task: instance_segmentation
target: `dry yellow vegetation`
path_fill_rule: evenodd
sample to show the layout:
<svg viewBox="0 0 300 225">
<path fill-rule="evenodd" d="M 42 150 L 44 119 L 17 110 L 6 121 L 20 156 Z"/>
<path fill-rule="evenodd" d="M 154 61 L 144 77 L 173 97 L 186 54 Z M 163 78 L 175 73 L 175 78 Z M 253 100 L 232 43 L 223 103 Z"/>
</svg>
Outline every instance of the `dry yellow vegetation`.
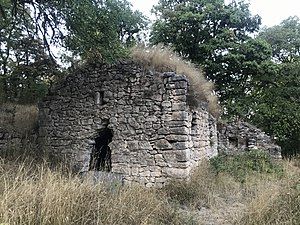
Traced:
<svg viewBox="0 0 300 225">
<path fill-rule="evenodd" d="M 170 221 L 173 224 L 184 224 L 183 220 L 167 203 L 166 199 L 155 191 L 136 186 L 132 187 L 108 186 L 102 183 L 94 184 L 88 180 L 83 180 L 60 169 L 53 171 L 45 164 L 41 164 L 38 166 L 31 164 L 14 162 L 15 166 L 2 160 L 0 162 L 0 223 L 9 224 L 67 224 L 65 225 L 75 224 L 166 224 Z"/>
<path fill-rule="evenodd" d="M 137 186 L 122 186 L 114 184 L 94 183 L 87 179 L 83 179 L 70 172 L 64 167 L 56 167 L 59 169 L 50 169 L 47 163 L 35 163 L 29 160 L 21 161 L 9 161 L 1 158 L 0 163 L 0 223 L 9 224 L 152 224 L 260 224 L 284 224 L 295 225 L 300 223 L 300 192 L 299 169 L 294 162 L 283 162 L 285 173 L 282 177 L 275 174 L 258 174 L 249 176 L 243 184 L 227 173 L 216 173 L 208 162 L 203 162 L 188 182 L 174 182 L 162 189 L 148 189 Z"/>
<path fill-rule="evenodd" d="M 208 81 L 201 70 L 191 63 L 185 60 L 169 48 L 161 45 L 150 47 L 135 46 L 131 51 L 131 56 L 133 60 L 140 64 L 144 67 L 151 70 L 159 72 L 174 72 L 186 75 L 189 80 L 190 84 L 190 91 L 189 95 L 195 99 L 200 100 L 207 102 L 210 113 L 216 117 L 218 117 L 220 113 L 220 107 L 218 103 L 218 99 L 214 92 L 214 87 L 213 83 Z"/>
<path fill-rule="evenodd" d="M 32 131 L 32 130 L 37 124 L 38 113 L 38 109 L 36 105 L 28 104 L 3 103 L 5 104 L 1 104 L 0 109 L 0 127 L 9 131 L 17 132 L 19 134 L 24 135 Z"/>
</svg>

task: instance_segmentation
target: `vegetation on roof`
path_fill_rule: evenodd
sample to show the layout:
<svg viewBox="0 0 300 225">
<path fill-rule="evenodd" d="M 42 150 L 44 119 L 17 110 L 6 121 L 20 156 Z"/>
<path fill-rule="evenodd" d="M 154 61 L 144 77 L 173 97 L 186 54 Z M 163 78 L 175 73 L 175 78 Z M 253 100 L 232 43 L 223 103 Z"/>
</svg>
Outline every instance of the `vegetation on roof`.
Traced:
<svg viewBox="0 0 300 225">
<path fill-rule="evenodd" d="M 144 67 L 148 69 L 153 70 L 159 72 L 175 72 L 178 74 L 184 74 L 188 79 L 190 87 L 189 88 L 189 94 L 192 99 L 189 102 L 192 107 L 194 103 L 200 101 L 204 101 L 208 103 L 208 108 L 210 113 L 216 117 L 220 116 L 220 107 L 218 103 L 218 99 L 214 92 L 214 87 L 213 83 L 207 80 L 204 75 L 202 70 L 198 68 L 193 64 L 189 61 L 185 60 L 176 53 L 169 48 L 161 45 L 155 45 L 157 46 L 147 47 L 137 46 L 132 48 L 130 56 L 138 63 Z"/>
</svg>

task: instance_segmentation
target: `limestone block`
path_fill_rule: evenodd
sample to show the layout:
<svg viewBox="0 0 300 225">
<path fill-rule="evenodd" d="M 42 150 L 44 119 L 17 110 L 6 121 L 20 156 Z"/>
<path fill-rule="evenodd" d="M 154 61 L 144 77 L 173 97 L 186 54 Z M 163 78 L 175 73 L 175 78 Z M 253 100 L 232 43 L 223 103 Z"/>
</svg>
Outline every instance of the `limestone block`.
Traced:
<svg viewBox="0 0 300 225">
<path fill-rule="evenodd" d="M 81 122 L 82 125 L 92 125 L 93 123 L 93 119 L 82 119 Z"/>
<path fill-rule="evenodd" d="M 171 127 L 169 128 L 170 134 L 184 135 L 188 135 L 190 133 L 190 129 L 184 126 L 180 126 L 182 127 Z"/>
<path fill-rule="evenodd" d="M 144 150 L 152 150 L 153 149 L 149 141 L 139 141 L 138 143 L 139 149 Z"/>
<path fill-rule="evenodd" d="M 187 100 L 187 96 L 185 95 L 174 95 L 176 96 L 172 96 L 172 99 L 176 102 L 186 102 Z M 173 92 L 171 92 L 170 95 L 173 95 Z"/>
<path fill-rule="evenodd" d="M 127 141 L 127 145 L 128 149 L 130 149 L 132 151 L 138 151 L 136 150 L 140 149 L 139 146 L 139 142 L 137 141 Z"/>
<path fill-rule="evenodd" d="M 184 111 L 180 111 L 176 112 L 172 112 L 172 120 L 177 120 L 181 121 L 188 120 L 188 113 Z"/>
<path fill-rule="evenodd" d="M 131 174 L 134 176 L 138 176 L 139 174 L 139 167 L 132 167 L 131 170 Z"/>
<path fill-rule="evenodd" d="M 163 167 L 167 166 L 167 163 L 166 163 L 164 158 L 162 154 L 157 154 L 154 156 L 155 164 L 156 166 Z"/>
<path fill-rule="evenodd" d="M 157 94 L 155 94 L 153 95 L 149 98 L 155 102 L 161 102 L 162 100 L 162 95 L 158 94 L 160 95 Z"/>
<path fill-rule="evenodd" d="M 172 168 L 165 168 L 163 169 L 163 173 L 164 173 L 169 177 L 171 177 L 177 179 L 184 179 L 188 177 L 189 175 L 189 171 L 188 169 Z"/>
<path fill-rule="evenodd" d="M 154 148 L 161 150 L 165 150 L 172 149 L 173 147 L 169 142 L 169 141 L 165 139 L 160 139 L 162 140 L 157 140 L 155 144 Z"/>
<path fill-rule="evenodd" d="M 177 120 L 171 120 L 173 121 L 168 121 L 164 122 L 165 126 L 170 127 L 170 128 L 173 127 L 181 127 L 183 126 L 188 127 L 188 123 L 187 121 Z"/>
<path fill-rule="evenodd" d="M 145 187 L 146 186 L 148 188 L 150 188 L 156 186 L 155 183 L 146 183 Z"/>
<path fill-rule="evenodd" d="M 183 135 L 173 134 L 171 135 L 166 135 L 166 140 L 170 141 L 174 141 L 181 142 L 187 141 L 189 140 L 189 136 L 187 134 Z"/>
<path fill-rule="evenodd" d="M 139 175 L 139 176 L 146 177 L 150 177 L 150 173 L 151 175 L 150 171 L 142 171 L 144 172 L 140 172 Z"/>
<path fill-rule="evenodd" d="M 173 81 L 171 82 L 178 81 L 187 81 L 187 79 L 185 75 L 183 75 L 172 73 L 172 75 L 169 79 L 169 81 Z"/>
<path fill-rule="evenodd" d="M 172 111 L 185 111 L 187 107 L 186 103 L 184 102 L 174 102 L 172 105 Z"/>
<path fill-rule="evenodd" d="M 164 177 L 157 177 L 156 179 L 155 177 L 155 182 L 158 183 L 163 183 L 167 182 L 167 179 Z"/>
<path fill-rule="evenodd" d="M 177 142 L 173 144 L 173 148 L 178 150 L 182 150 L 187 149 L 192 147 L 192 142 Z"/>
<path fill-rule="evenodd" d="M 185 89 L 175 89 L 170 92 L 172 96 L 186 96 L 187 92 L 187 90 Z"/>
<path fill-rule="evenodd" d="M 139 129 L 139 124 L 136 120 L 135 118 L 131 117 L 129 117 L 128 120 L 128 124 L 134 128 L 137 129 Z"/>
<path fill-rule="evenodd" d="M 154 122 L 157 122 L 158 120 L 158 118 L 154 115 L 150 115 L 152 116 L 147 116 L 149 117 L 145 118 L 145 121 L 149 122 L 153 122 L 152 123 Z M 152 125 L 153 124 L 151 124 L 151 125 Z"/>
<path fill-rule="evenodd" d="M 172 106 L 172 105 L 171 101 L 163 101 L 161 104 L 162 107 L 165 108 L 171 108 Z"/>
</svg>

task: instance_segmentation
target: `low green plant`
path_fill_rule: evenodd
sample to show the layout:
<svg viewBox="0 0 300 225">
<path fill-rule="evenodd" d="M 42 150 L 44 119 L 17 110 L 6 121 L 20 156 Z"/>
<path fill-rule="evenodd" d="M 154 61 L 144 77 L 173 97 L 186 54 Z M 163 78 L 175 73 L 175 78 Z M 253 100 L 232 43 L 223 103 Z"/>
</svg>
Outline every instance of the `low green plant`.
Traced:
<svg viewBox="0 0 300 225">
<path fill-rule="evenodd" d="M 210 164 L 213 166 L 214 170 L 218 173 L 224 172 L 229 174 L 236 178 L 239 181 L 243 183 L 248 175 L 255 173 L 272 173 L 281 176 L 283 173 L 283 168 L 277 163 L 273 160 L 271 158 L 268 154 L 261 150 L 254 150 L 237 155 L 220 155 L 215 157 L 210 160 Z"/>
</svg>

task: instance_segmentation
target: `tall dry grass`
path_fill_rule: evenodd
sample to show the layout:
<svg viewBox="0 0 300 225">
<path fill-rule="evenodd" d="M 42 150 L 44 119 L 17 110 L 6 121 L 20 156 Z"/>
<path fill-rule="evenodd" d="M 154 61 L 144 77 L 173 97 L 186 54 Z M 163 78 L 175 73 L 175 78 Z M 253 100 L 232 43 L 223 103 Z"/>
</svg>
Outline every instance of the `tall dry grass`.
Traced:
<svg viewBox="0 0 300 225">
<path fill-rule="evenodd" d="M 201 70 L 196 68 L 193 64 L 185 60 L 169 48 L 161 45 L 151 47 L 147 48 L 139 46 L 134 47 L 131 52 L 132 59 L 146 68 L 159 72 L 168 72 L 172 71 L 177 73 L 186 75 L 188 77 L 190 84 L 189 94 L 192 99 L 208 102 L 208 108 L 212 115 L 218 117 L 220 113 L 220 107 L 218 103 L 218 99 L 213 90 L 214 89 L 214 85 L 206 79 Z"/>
<path fill-rule="evenodd" d="M 172 224 L 176 225 L 209 224 L 236 224 L 240 225 L 273 224 L 279 224 L 296 225 L 300 224 L 300 158 L 287 162 L 282 162 L 284 171 L 269 168 L 274 168 L 270 162 L 259 154 L 247 154 L 235 160 L 203 162 L 194 172 L 189 181 L 174 181 L 161 190 L 147 189 L 137 186 L 117 186 L 101 183 L 96 184 L 72 174 L 66 165 L 53 168 L 53 160 L 46 157 L 48 161 L 41 162 L 42 151 L 29 143 L 26 147 L 13 149 L 1 149 L 0 156 L 0 224 L 35 224 L 48 225 L 57 224 L 61 225 L 80 224 L 108 224 L 153 225 Z M 28 112 L 21 106 L 11 106 L 16 115 L 10 120 L 6 117 L 8 123 L 15 127 L 31 129 L 35 119 L 35 107 L 28 107 Z M 215 162 L 225 170 L 216 170 Z M 259 165 L 250 163 L 254 156 L 256 161 Z M 240 171 L 242 171 L 242 183 L 239 177 Z M 10 155 L 2 156 L 6 150 Z M 261 167 L 270 169 L 256 169 Z M 232 166 L 240 168 L 235 170 Z M 40 160 L 35 160 L 37 155 Z M 222 156 L 218 160 L 224 160 Z M 255 173 L 249 171 L 255 169 Z M 14 123 L 18 123 L 17 127 Z"/>
<path fill-rule="evenodd" d="M 94 184 L 88 180 L 83 180 L 71 174 L 65 173 L 61 170 L 50 170 L 46 164 L 37 166 L 23 163 L 17 165 L 13 165 L 2 160 L 0 163 L 0 224 L 52 224 L 64 224 L 69 225 L 74 224 L 128 224 L 132 225 L 149 224 L 186 224 L 188 220 L 178 214 L 175 208 L 171 208 L 163 194 L 156 191 L 136 186 L 128 187 L 109 186 L 102 183 Z"/>
<path fill-rule="evenodd" d="M 283 172 L 275 170 L 272 173 L 268 172 L 249 172 L 242 182 L 233 175 L 227 172 L 217 173 L 210 163 L 205 162 L 198 167 L 191 178 L 188 182 L 175 181 L 166 186 L 165 191 L 171 202 L 187 207 L 187 211 L 197 211 L 199 220 L 201 220 L 206 224 L 226 224 L 249 225 L 264 225 L 281 224 L 296 225 L 300 224 L 300 170 L 297 166 L 299 161 L 284 161 L 280 163 L 283 168 Z M 236 166 L 246 166 L 243 164 Z"/>
<path fill-rule="evenodd" d="M 5 103 L 0 105 L 0 130 L 2 142 L 0 153 L 0 158 L 12 159 L 30 157 L 36 157 L 43 158 L 41 149 L 38 148 L 34 140 L 37 138 L 36 131 L 38 119 L 38 109 L 36 105 L 26 105 L 11 103 Z"/>
<path fill-rule="evenodd" d="M 159 190 L 145 188 L 137 186 L 115 186 L 111 184 L 95 183 L 71 173 L 63 166 L 51 170 L 47 163 L 38 164 L 19 161 L 14 162 L 3 159 L 0 162 L 0 224 L 81 224 L 162 224 L 239 224 L 244 225 L 253 224 L 283 224 L 294 225 L 299 224 L 300 188 L 299 169 L 294 162 L 284 162 L 286 172 L 284 177 L 266 173 L 250 174 L 242 184 L 228 173 L 216 173 L 208 161 L 201 164 L 188 182 L 173 182 L 164 188 Z"/>
<path fill-rule="evenodd" d="M 0 106 L 0 127 L 7 130 L 11 132 L 14 132 L 20 135 L 26 135 L 32 131 L 37 125 L 38 113 L 38 109 L 36 105 L 27 105 L 11 103 L 5 103 Z"/>
<path fill-rule="evenodd" d="M 213 170 L 208 161 L 203 161 L 194 172 L 191 178 L 188 182 L 182 181 L 174 181 L 169 184 L 165 187 L 165 191 L 171 200 L 172 201 L 181 205 L 185 205 L 193 209 L 199 209 L 202 207 L 206 207 L 211 208 L 216 207 L 222 205 L 223 201 L 227 196 L 236 195 L 240 194 L 241 183 L 235 181 L 233 177 L 226 174 L 221 174 L 217 175 Z"/>
<path fill-rule="evenodd" d="M 235 224 L 240 225 L 254 225 L 258 224 L 263 225 L 279 225 L 283 224 L 292 225 L 296 225 L 300 224 L 300 170 L 298 166 L 299 159 L 295 160 L 282 162 L 285 169 L 285 176 L 280 179 L 270 179 L 270 176 L 266 177 L 263 179 L 254 178 L 254 184 L 250 182 L 249 183 L 248 191 L 251 187 L 252 189 L 253 198 L 251 198 L 243 214 L 235 220 Z M 252 188 L 256 188 L 255 192 Z"/>
</svg>

